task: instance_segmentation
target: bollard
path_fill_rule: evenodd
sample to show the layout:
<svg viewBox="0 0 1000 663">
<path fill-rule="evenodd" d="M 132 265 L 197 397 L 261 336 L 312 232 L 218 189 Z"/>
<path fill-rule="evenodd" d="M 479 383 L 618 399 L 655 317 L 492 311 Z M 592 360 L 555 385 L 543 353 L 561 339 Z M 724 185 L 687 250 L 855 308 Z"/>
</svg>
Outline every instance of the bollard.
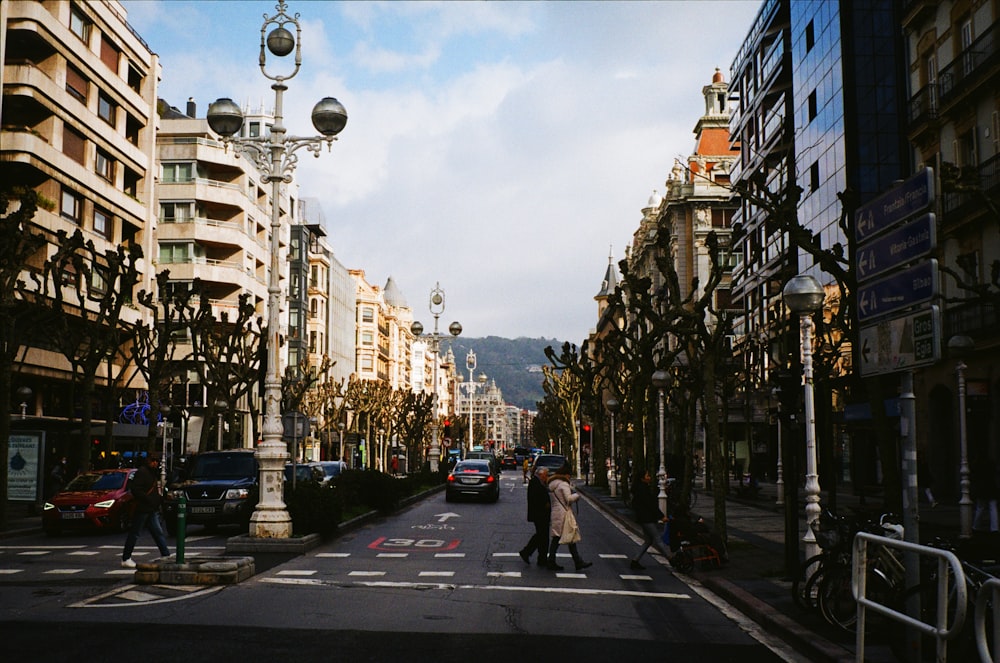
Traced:
<svg viewBox="0 0 1000 663">
<path fill-rule="evenodd" d="M 181 491 L 177 509 L 176 550 L 176 564 L 184 564 L 185 541 L 186 531 L 186 495 Z"/>
</svg>

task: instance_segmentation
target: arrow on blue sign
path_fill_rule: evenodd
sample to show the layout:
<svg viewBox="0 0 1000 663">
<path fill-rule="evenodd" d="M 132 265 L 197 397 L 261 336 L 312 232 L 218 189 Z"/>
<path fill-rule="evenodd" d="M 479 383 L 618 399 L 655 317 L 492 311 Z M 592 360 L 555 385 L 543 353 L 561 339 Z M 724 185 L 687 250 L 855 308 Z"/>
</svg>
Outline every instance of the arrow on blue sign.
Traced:
<svg viewBox="0 0 1000 663">
<path fill-rule="evenodd" d="M 857 277 L 860 282 L 925 256 L 936 248 L 936 229 L 935 214 L 926 214 L 858 248 L 856 259 Z"/>
<path fill-rule="evenodd" d="M 939 288 L 938 263 L 935 259 L 930 259 L 907 269 L 899 271 L 885 278 L 860 286 L 858 292 L 858 320 L 863 321 L 875 318 L 928 301 L 938 294 Z"/>
</svg>

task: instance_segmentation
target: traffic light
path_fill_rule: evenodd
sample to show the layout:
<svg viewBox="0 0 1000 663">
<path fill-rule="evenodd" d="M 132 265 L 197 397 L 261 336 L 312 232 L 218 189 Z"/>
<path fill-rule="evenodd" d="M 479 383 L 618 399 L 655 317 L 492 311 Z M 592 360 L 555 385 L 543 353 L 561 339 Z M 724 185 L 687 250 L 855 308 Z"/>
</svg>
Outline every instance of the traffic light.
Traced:
<svg viewBox="0 0 1000 663">
<path fill-rule="evenodd" d="M 443 436 L 446 438 L 450 438 L 451 434 L 451 425 L 450 420 L 445 419 L 443 423 Z"/>
</svg>

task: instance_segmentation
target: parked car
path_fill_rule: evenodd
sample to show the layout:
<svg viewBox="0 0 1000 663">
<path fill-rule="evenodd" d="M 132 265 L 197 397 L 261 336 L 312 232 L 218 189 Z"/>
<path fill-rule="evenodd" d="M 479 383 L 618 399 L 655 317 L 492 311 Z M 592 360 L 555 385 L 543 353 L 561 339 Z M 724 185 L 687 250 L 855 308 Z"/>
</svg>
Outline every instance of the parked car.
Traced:
<svg viewBox="0 0 1000 663">
<path fill-rule="evenodd" d="M 448 475 L 446 486 L 446 501 L 451 502 L 459 498 L 477 498 L 492 502 L 496 502 L 499 498 L 499 485 L 500 481 L 486 460 L 474 459 L 459 461 Z"/>
<path fill-rule="evenodd" d="M 212 451 L 199 454 L 190 461 L 186 480 L 173 486 L 165 495 L 164 508 L 168 532 L 175 534 L 177 527 L 177 506 L 182 493 L 187 499 L 186 520 L 188 525 L 199 524 L 210 528 L 220 525 L 235 524 L 248 531 L 250 519 L 259 499 L 259 467 L 252 449 L 234 449 L 223 451 Z"/>
<path fill-rule="evenodd" d="M 286 483 L 292 483 L 292 472 L 294 467 L 295 471 L 295 478 L 296 482 L 312 481 L 321 482 L 324 477 L 324 473 L 318 462 L 306 462 L 304 463 L 296 463 L 293 467 L 293 463 L 286 463 L 284 470 L 284 478 Z"/>
<path fill-rule="evenodd" d="M 566 456 L 559 454 L 543 454 L 535 456 L 530 469 L 533 474 L 537 467 L 544 467 L 548 469 L 550 473 L 562 467 L 567 461 Z"/>
<path fill-rule="evenodd" d="M 133 498 L 127 485 L 136 470 L 132 468 L 85 472 L 77 476 L 61 491 L 44 503 L 42 517 L 43 528 L 47 535 L 54 536 L 65 530 L 90 528 L 107 531 L 122 531 L 128 529 L 134 507 Z"/>
<path fill-rule="evenodd" d="M 326 485 L 335 478 L 339 476 L 343 471 L 347 469 L 347 464 L 343 461 L 320 461 L 318 464 L 323 473 L 323 476 L 320 481 L 322 485 Z"/>
<path fill-rule="evenodd" d="M 495 475 L 499 475 L 501 468 L 499 461 L 494 453 L 489 451 L 471 451 L 466 454 L 466 460 L 471 460 L 475 459 L 488 461 L 492 470 Z"/>
</svg>

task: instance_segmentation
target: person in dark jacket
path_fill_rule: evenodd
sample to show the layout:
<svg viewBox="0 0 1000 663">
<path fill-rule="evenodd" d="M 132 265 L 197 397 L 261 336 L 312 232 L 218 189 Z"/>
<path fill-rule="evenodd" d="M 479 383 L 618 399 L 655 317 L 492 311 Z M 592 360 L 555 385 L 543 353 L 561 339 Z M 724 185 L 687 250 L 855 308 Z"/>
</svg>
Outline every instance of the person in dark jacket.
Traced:
<svg viewBox="0 0 1000 663">
<path fill-rule="evenodd" d="M 527 544 L 519 553 L 524 562 L 530 564 L 531 555 L 537 551 L 537 564 L 542 567 L 547 561 L 549 538 L 550 514 L 550 499 L 547 485 L 548 477 L 548 469 L 544 467 L 538 467 L 532 476 L 528 484 L 527 493 L 527 520 L 534 524 L 535 532 Z"/>
<path fill-rule="evenodd" d="M 637 475 L 633 482 L 633 505 L 636 520 L 643 532 L 643 541 L 638 552 L 630 561 L 630 568 L 634 570 L 640 570 L 645 567 L 639 562 L 650 546 L 655 546 L 657 550 L 667 558 L 671 556 L 662 541 L 658 524 L 666 521 L 665 515 L 659 508 L 656 497 L 651 488 L 651 474 L 646 470 L 641 477 Z"/>
<path fill-rule="evenodd" d="M 163 558 L 170 555 L 159 512 L 161 501 L 161 495 L 159 485 L 159 456 L 150 453 L 146 458 L 145 463 L 136 471 L 131 480 L 130 491 L 134 499 L 135 506 L 132 517 L 131 527 L 126 539 L 121 562 L 123 568 L 135 568 L 136 564 L 131 558 L 138 536 L 144 528 L 148 528 Z"/>
</svg>

